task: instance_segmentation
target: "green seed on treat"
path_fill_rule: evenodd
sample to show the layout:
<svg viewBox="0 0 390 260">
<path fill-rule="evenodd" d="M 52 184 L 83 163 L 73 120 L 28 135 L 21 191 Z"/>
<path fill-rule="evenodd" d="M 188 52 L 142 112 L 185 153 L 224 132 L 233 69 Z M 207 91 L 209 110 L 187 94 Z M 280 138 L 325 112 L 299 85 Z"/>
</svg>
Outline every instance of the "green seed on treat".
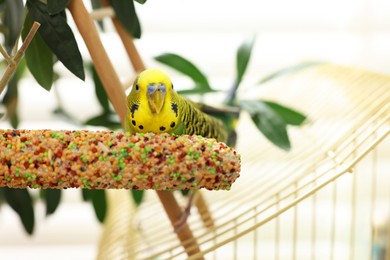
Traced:
<svg viewBox="0 0 390 260">
<path fill-rule="evenodd" d="M 75 144 L 69 144 L 68 147 L 68 149 L 76 149 L 77 147 L 77 145 Z"/>
<path fill-rule="evenodd" d="M 87 155 L 82 154 L 80 157 L 85 164 L 88 160 L 86 156 Z"/>
<path fill-rule="evenodd" d="M 83 187 L 89 189 L 103 189 L 112 188 L 169 190 L 184 189 L 228 189 L 239 175 L 240 165 L 239 156 L 234 149 L 212 139 L 203 138 L 198 136 L 176 136 L 168 134 L 133 134 L 109 131 L 84 131 L 18 130 L 1 130 L 2 136 L 0 143 L 0 167 L 6 167 L 0 173 L 0 187 L 23 188 L 27 187 L 38 188 L 62 188 Z"/>
<path fill-rule="evenodd" d="M 172 155 L 170 158 L 170 162 L 169 160 L 170 164 L 171 164 L 175 163 L 175 159 Z"/>
</svg>

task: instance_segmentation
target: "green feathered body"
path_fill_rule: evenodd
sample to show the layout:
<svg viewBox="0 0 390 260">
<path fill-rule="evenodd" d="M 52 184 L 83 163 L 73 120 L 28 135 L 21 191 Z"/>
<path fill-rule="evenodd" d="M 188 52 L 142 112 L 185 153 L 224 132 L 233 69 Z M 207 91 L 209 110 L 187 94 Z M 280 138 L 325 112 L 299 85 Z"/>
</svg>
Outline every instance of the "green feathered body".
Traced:
<svg viewBox="0 0 390 260">
<path fill-rule="evenodd" d="M 215 118 L 204 113 L 200 111 L 192 101 L 175 93 L 172 98 L 172 103 L 177 104 L 178 110 L 178 120 L 179 124 L 178 128 L 172 131 L 174 133 L 179 134 L 196 135 L 200 135 L 204 137 L 214 138 L 219 141 L 226 142 L 227 138 L 227 132 L 221 120 Z"/>
</svg>

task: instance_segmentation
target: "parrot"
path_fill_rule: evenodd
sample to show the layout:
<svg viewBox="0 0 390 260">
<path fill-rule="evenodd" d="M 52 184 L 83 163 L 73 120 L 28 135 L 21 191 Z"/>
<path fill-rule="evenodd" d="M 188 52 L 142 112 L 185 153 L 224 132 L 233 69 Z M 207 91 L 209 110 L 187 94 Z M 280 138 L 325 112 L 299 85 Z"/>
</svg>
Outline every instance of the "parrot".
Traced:
<svg viewBox="0 0 390 260">
<path fill-rule="evenodd" d="M 137 76 L 127 97 L 127 112 L 125 120 L 125 131 L 132 133 L 144 133 L 148 132 L 159 133 L 168 133 L 178 135 L 198 135 L 209 138 L 213 138 L 221 142 L 228 142 L 228 131 L 222 121 L 201 111 L 202 105 L 193 102 L 185 97 L 178 94 L 175 90 L 172 82 L 168 74 L 159 69 L 146 69 Z M 196 191 L 189 193 L 188 202 L 180 219 L 175 224 L 175 228 L 176 232 L 183 228 L 189 215 Z M 182 191 L 183 195 L 186 191 Z"/>
<path fill-rule="evenodd" d="M 127 113 L 125 121 L 126 131 L 131 133 L 136 132 L 147 133 L 145 132 L 162 133 L 167 133 L 179 135 L 198 135 L 209 138 L 214 138 L 219 141 L 223 142 L 227 141 L 228 134 L 222 121 L 204 113 L 200 110 L 198 105 L 175 91 L 171 80 L 168 74 L 159 69 L 146 69 L 139 74 L 134 82 L 131 90 L 127 97 Z"/>
</svg>

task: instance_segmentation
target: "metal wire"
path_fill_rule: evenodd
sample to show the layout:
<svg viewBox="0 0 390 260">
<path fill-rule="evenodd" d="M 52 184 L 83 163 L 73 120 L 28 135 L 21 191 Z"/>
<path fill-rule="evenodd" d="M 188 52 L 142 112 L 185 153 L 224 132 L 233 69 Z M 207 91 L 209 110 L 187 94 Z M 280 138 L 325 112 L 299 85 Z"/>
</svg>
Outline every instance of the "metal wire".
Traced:
<svg viewBox="0 0 390 260">
<path fill-rule="evenodd" d="M 309 114 L 309 123 L 299 129 L 289 129 L 294 148 L 290 153 L 285 153 L 272 146 L 260 135 L 244 114 L 238 127 L 239 137 L 238 149 L 242 156 L 242 174 L 229 192 L 203 192 L 204 197 L 208 200 L 215 224 L 215 229 L 207 229 L 195 210 L 188 221 L 196 239 L 201 248 L 201 252 L 190 259 L 195 259 L 202 256 L 208 259 L 246 258 L 287 259 L 322 259 L 326 256 L 331 259 L 355 259 L 363 254 L 370 257 L 375 242 L 371 235 L 372 225 L 381 186 L 377 184 L 384 175 L 380 175 L 382 153 L 376 148 L 381 145 L 386 145 L 390 131 L 390 77 L 352 68 L 330 65 L 319 65 L 290 76 L 270 82 L 264 97 L 296 108 Z M 134 249 L 136 259 L 187 259 L 186 252 L 176 238 L 162 209 L 155 197 L 151 196 L 148 201 L 135 214 L 137 238 L 128 245 Z M 358 178 L 357 174 L 363 178 L 374 173 L 372 188 Z M 366 239 L 368 246 L 364 248 L 358 247 L 355 239 Z M 373 154 L 373 158 L 370 162 L 364 159 Z M 361 200 L 362 192 L 367 193 L 365 199 Z M 348 233 L 338 232 L 340 226 Z M 185 202 L 178 196 L 179 201 Z M 372 166 L 367 168 L 366 163 Z"/>
</svg>

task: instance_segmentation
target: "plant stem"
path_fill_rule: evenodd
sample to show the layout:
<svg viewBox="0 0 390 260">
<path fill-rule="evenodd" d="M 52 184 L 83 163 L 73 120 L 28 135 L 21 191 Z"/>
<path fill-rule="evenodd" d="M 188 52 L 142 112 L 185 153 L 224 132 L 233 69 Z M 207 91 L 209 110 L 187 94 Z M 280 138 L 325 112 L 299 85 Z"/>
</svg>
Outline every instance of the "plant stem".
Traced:
<svg viewBox="0 0 390 260">
<path fill-rule="evenodd" d="M 38 22 L 34 22 L 21 47 L 20 48 L 12 58 L 6 53 L 2 46 L 0 46 L 0 51 L 8 63 L 7 69 L 6 70 L 3 76 L 0 80 L 0 93 L 3 93 L 2 92 L 9 81 L 12 77 L 15 72 L 16 69 L 26 50 L 36 33 L 40 25 Z"/>
<path fill-rule="evenodd" d="M 132 35 L 127 32 L 118 19 L 114 16 L 113 15 L 112 20 L 117 32 L 121 39 L 125 49 L 134 69 L 137 74 L 146 69 L 146 68 L 134 43 Z M 102 5 L 106 7 L 107 7 L 111 6 L 108 0 L 102 0 Z"/>
<path fill-rule="evenodd" d="M 224 103 L 229 106 L 233 106 L 235 102 L 236 97 L 236 93 L 239 86 L 237 78 L 234 82 L 233 86 L 230 88 L 228 92 L 225 100 Z"/>
<path fill-rule="evenodd" d="M 97 72 L 109 98 L 124 127 L 126 112 L 126 97 L 119 79 L 99 37 L 97 30 L 90 15 L 81 0 L 70 0 L 68 7 L 72 15 L 78 29 L 88 49 Z"/>
<path fill-rule="evenodd" d="M 8 54 L 0 44 L 0 51 L 3 56 L 9 65 L 10 64 L 14 64 L 14 60 L 13 62 L 11 55 L 10 57 Z"/>
</svg>

